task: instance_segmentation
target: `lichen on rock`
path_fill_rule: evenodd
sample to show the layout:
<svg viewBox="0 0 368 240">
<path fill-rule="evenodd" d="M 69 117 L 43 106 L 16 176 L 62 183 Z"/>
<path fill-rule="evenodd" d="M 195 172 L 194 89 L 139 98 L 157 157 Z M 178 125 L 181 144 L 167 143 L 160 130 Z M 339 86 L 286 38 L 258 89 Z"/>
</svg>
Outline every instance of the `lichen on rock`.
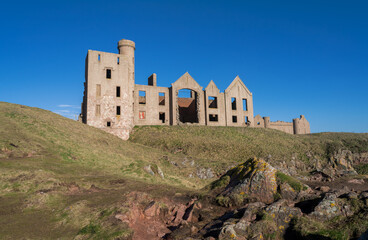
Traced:
<svg viewBox="0 0 368 240">
<path fill-rule="evenodd" d="M 224 190 L 221 194 L 222 196 L 230 198 L 235 205 L 241 205 L 246 198 L 250 201 L 260 201 L 266 203 L 272 203 L 274 200 L 274 194 L 277 192 L 276 169 L 262 159 L 252 158 L 243 163 L 237 166 L 230 170 L 215 183 L 212 185 L 221 185 L 220 183 L 228 183 Z"/>
</svg>

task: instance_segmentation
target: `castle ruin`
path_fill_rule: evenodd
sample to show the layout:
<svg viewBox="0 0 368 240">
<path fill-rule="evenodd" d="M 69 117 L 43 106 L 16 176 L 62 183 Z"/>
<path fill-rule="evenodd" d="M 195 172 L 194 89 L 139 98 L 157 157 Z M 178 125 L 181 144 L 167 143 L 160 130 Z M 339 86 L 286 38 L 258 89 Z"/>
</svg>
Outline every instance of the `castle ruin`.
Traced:
<svg viewBox="0 0 368 240">
<path fill-rule="evenodd" d="M 157 77 L 154 72 L 148 79 L 148 85 L 141 85 L 135 84 L 135 63 L 134 59 L 135 45 L 133 41 L 123 39 L 118 42 L 119 54 L 88 50 L 85 65 L 85 73 L 84 94 L 82 106 L 81 118 L 83 123 L 102 129 L 123 139 L 127 140 L 132 129 L 135 125 L 172 125 L 187 124 L 217 126 L 251 127 L 270 128 L 293 134 L 305 134 L 310 133 L 310 125 L 304 116 L 295 119 L 291 122 L 271 122 L 269 117 L 253 116 L 253 98 L 252 94 L 239 77 L 235 78 L 224 92 L 220 91 L 212 80 L 205 89 L 196 82 L 189 73 L 185 73 L 169 87 L 157 87 Z M 184 97 L 178 93 L 186 88 L 189 94 Z"/>
</svg>

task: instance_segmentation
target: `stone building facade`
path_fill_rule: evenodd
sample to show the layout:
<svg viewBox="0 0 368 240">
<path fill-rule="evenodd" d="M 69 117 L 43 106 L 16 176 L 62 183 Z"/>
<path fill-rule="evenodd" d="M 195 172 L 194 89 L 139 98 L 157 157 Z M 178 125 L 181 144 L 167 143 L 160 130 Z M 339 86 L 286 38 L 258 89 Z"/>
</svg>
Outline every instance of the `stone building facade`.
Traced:
<svg viewBox="0 0 368 240">
<path fill-rule="evenodd" d="M 135 63 L 134 59 L 135 45 L 133 41 L 123 39 L 118 42 L 119 54 L 88 50 L 85 65 L 85 73 L 84 94 L 82 106 L 81 119 L 83 123 L 102 129 L 125 140 L 129 138 L 129 133 L 135 125 L 169 125 L 190 124 L 194 125 L 252 127 L 272 128 L 293 134 L 302 134 L 311 133 L 308 121 L 302 116 L 298 119 L 293 119 L 293 122 L 271 122 L 269 117 L 254 116 L 253 109 L 253 98 L 252 94 L 239 77 L 235 78 L 224 92 L 220 91 L 212 80 L 205 89 L 197 83 L 188 72 L 183 75 L 168 87 L 157 87 L 157 74 L 152 74 L 148 79 L 148 85 L 141 85 L 135 84 Z M 187 89 L 189 96 L 184 97 L 179 94 L 182 89 Z"/>
</svg>

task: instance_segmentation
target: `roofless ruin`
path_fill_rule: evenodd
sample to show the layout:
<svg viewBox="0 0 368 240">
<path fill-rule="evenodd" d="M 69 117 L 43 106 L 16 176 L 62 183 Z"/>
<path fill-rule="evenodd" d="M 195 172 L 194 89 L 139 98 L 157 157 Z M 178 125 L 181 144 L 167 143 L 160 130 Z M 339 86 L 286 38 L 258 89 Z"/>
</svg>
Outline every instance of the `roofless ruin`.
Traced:
<svg viewBox="0 0 368 240">
<path fill-rule="evenodd" d="M 271 122 L 269 117 L 253 116 L 253 99 L 252 94 L 239 77 L 235 78 L 224 92 L 220 91 L 212 80 L 205 89 L 197 83 L 188 72 L 183 75 L 168 87 L 157 87 L 157 77 L 154 72 L 148 79 L 148 85 L 141 85 L 135 84 L 135 65 L 134 61 L 135 43 L 129 40 L 123 39 L 118 42 L 119 54 L 88 50 L 85 65 L 85 79 L 81 118 L 84 123 L 104 130 L 125 140 L 129 138 L 129 133 L 135 125 L 173 125 L 186 124 L 216 126 L 256 127 L 277 129 L 292 134 L 303 134 L 310 133 L 310 127 L 306 118 L 302 115 L 291 122 Z M 186 91 L 186 95 L 181 94 L 181 91 Z"/>
</svg>

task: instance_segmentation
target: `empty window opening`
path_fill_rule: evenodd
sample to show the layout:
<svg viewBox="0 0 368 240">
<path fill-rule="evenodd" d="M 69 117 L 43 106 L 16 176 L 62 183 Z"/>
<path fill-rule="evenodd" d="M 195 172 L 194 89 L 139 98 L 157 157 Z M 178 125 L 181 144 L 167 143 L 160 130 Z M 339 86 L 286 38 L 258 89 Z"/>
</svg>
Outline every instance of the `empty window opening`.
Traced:
<svg viewBox="0 0 368 240">
<path fill-rule="evenodd" d="M 243 105 L 243 111 L 248 111 L 247 103 L 247 99 L 242 99 Z"/>
<path fill-rule="evenodd" d="M 117 64 L 120 64 L 120 57 L 117 57 Z"/>
<path fill-rule="evenodd" d="M 209 108 L 217 108 L 217 97 L 209 96 L 208 99 L 208 104 Z"/>
<path fill-rule="evenodd" d="M 107 121 L 107 127 L 111 127 L 111 122 L 109 121 Z"/>
<path fill-rule="evenodd" d="M 121 115 L 121 108 L 122 107 L 118 106 L 116 108 L 116 115 L 119 116 Z"/>
<path fill-rule="evenodd" d="M 101 85 L 100 84 L 96 84 L 96 96 L 99 97 L 101 96 Z"/>
<path fill-rule="evenodd" d="M 237 123 L 237 116 L 232 116 L 232 121 L 233 123 Z"/>
<path fill-rule="evenodd" d="M 101 57 L 99 53 L 98 55 L 98 61 L 102 60 L 101 59 Z"/>
<path fill-rule="evenodd" d="M 236 106 L 236 98 L 233 97 L 231 98 L 232 110 L 236 110 L 237 109 Z"/>
<path fill-rule="evenodd" d="M 146 119 L 145 115 L 145 111 L 140 111 L 139 114 L 139 119 Z"/>
<path fill-rule="evenodd" d="M 100 107 L 100 105 L 96 105 L 95 114 L 95 116 L 100 116 L 101 112 Z"/>
<path fill-rule="evenodd" d="M 257 125 L 260 125 L 260 122 L 257 122 Z"/>
<path fill-rule="evenodd" d="M 245 123 L 248 123 L 248 117 L 246 115 L 244 119 Z"/>
<path fill-rule="evenodd" d="M 209 114 L 209 121 L 212 122 L 218 122 L 218 115 L 216 114 Z"/>
<path fill-rule="evenodd" d="M 161 122 L 164 123 L 165 123 L 165 112 L 160 112 L 159 115 L 159 120 L 163 121 Z"/>
<path fill-rule="evenodd" d="M 177 118 L 178 122 L 187 123 L 198 123 L 198 96 L 197 92 L 194 91 L 189 89 L 182 89 L 178 91 L 177 96 L 178 96 L 177 101 L 177 108 L 179 113 Z"/>
<path fill-rule="evenodd" d="M 106 77 L 107 79 L 111 79 L 111 69 L 106 69 Z"/>
<path fill-rule="evenodd" d="M 121 95 L 121 91 L 120 86 L 117 86 L 116 89 L 116 97 L 120 97 Z"/>
<path fill-rule="evenodd" d="M 139 104 L 146 104 L 146 91 L 139 91 Z"/>
<path fill-rule="evenodd" d="M 165 93 L 163 92 L 159 92 L 159 105 L 165 105 Z"/>
</svg>

